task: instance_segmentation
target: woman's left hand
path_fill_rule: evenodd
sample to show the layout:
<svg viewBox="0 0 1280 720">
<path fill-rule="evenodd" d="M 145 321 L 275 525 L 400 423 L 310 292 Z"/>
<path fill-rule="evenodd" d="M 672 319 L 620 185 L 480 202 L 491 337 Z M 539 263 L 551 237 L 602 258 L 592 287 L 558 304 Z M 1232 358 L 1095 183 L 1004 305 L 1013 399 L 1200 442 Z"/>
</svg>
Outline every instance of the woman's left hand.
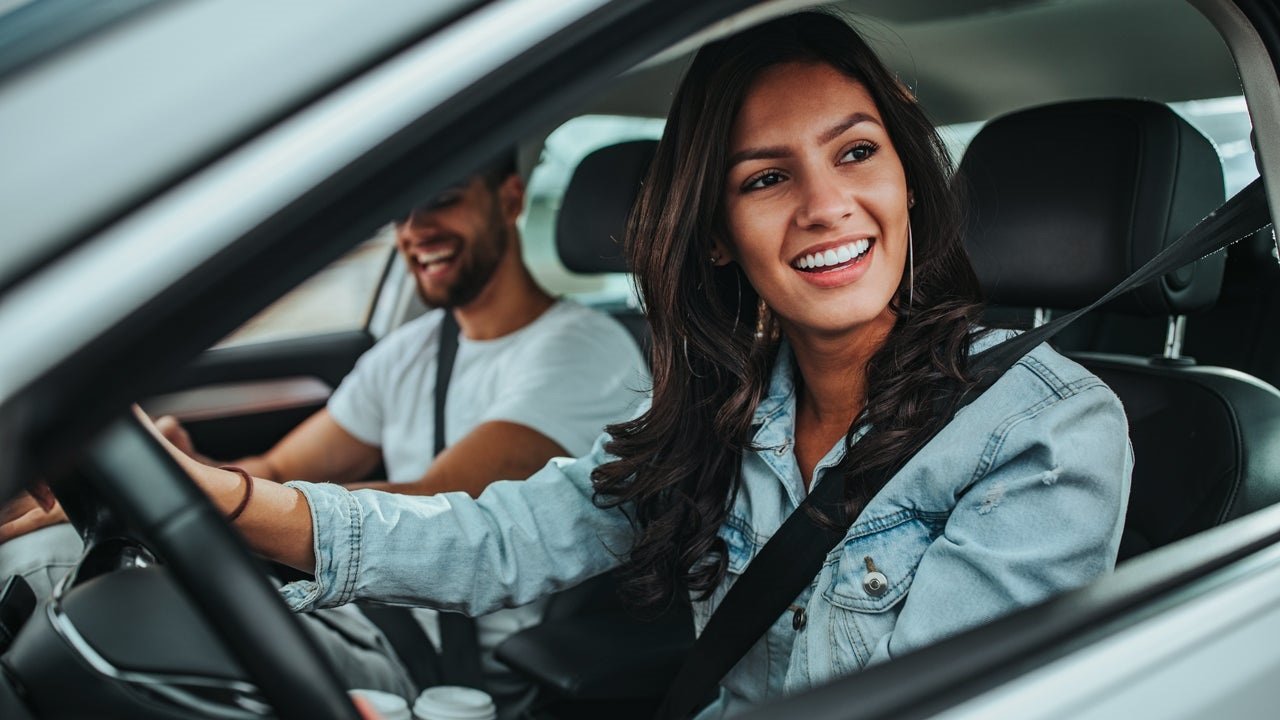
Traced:
<svg viewBox="0 0 1280 720">
<path fill-rule="evenodd" d="M 0 508 L 0 543 L 10 540 L 40 529 L 67 521 L 67 517 L 61 506 L 42 482 L 29 492 L 25 492 Z"/>
</svg>

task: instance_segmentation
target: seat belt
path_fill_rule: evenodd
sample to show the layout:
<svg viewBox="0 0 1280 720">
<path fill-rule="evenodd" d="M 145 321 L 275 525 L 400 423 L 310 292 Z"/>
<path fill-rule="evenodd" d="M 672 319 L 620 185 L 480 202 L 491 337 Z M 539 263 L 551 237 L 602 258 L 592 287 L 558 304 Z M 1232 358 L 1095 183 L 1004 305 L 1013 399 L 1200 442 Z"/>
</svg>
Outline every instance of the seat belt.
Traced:
<svg viewBox="0 0 1280 720">
<path fill-rule="evenodd" d="M 456 685 L 484 689 L 477 630 L 473 618 L 460 613 L 441 611 L 438 615 L 441 639 L 439 655 L 408 607 L 379 605 L 362 605 L 362 611 L 384 634 L 420 689 L 440 685 Z M 441 323 L 434 394 L 434 454 L 438 457 L 445 447 L 445 404 L 457 349 L 460 329 L 452 312 L 446 309 Z"/>
<path fill-rule="evenodd" d="M 441 611 L 438 616 L 441 637 L 442 670 L 446 684 L 466 686 L 477 689 L 484 689 L 477 631 L 474 619 L 461 613 Z M 434 396 L 434 444 L 436 457 L 446 448 L 445 432 L 445 407 L 448 388 L 458 347 L 459 327 L 453 313 L 446 309 L 442 323 L 440 344 L 437 359 L 437 375 Z"/>
<path fill-rule="evenodd" d="M 845 480 L 843 476 L 819 483 L 762 548 L 716 609 L 691 649 L 656 715 L 659 720 L 686 719 L 712 699 L 720 682 L 816 577 L 826 556 L 840 542 L 855 519 L 844 514 Z M 1081 316 L 1121 294 L 1249 236 L 1272 223 L 1261 179 L 1257 179 L 1089 306 L 1021 334 L 973 356 L 970 364 L 977 382 L 958 400 L 957 410 L 979 397 L 1022 357 Z M 914 452 L 868 480 L 880 488 L 906 465 Z M 814 520 L 814 509 L 832 521 L 827 528 Z"/>
</svg>

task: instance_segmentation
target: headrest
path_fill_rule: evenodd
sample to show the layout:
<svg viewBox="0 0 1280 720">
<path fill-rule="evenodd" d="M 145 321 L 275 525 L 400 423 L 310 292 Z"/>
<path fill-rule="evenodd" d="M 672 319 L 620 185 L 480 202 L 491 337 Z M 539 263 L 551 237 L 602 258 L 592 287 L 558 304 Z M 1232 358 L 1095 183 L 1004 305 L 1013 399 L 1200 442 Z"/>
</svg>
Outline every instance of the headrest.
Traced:
<svg viewBox="0 0 1280 720">
<path fill-rule="evenodd" d="M 1164 104 L 1140 100 L 1090 100 L 1044 106 L 1002 116 L 985 126 L 969 145 L 960 166 L 961 178 L 969 183 L 971 213 L 966 234 L 966 245 L 989 303 L 1009 306 L 1072 309 L 1090 304 L 1225 201 L 1220 159 L 1210 141 Z M 1107 309 L 1143 315 L 1184 314 L 1213 305 L 1220 290 L 1225 254 L 1220 252 L 1173 272 L 1108 303 Z"/>
<path fill-rule="evenodd" d="M 596 150 L 585 157 L 576 168 L 563 197 L 557 221 L 556 239 L 559 256 L 567 269 L 579 273 L 624 272 L 628 270 L 622 252 L 622 243 L 627 220 L 658 145 L 656 140 L 639 140 L 621 143 Z"/>
</svg>

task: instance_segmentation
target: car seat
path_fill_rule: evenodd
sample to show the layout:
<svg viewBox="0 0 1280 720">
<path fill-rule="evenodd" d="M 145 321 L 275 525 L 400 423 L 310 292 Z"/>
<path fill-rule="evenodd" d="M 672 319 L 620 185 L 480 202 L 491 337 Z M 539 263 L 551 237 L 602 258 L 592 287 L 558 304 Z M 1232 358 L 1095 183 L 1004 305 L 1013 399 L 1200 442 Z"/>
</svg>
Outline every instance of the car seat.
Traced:
<svg viewBox="0 0 1280 720">
<path fill-rule="evenodd" d="M 993 120 L 973 139 L 961 163 L 956 182 L 968 191 L 971 211 L 965 242 L 988 301 L 1004 307 L 1071 310 L 1087 305 L 1171 243 L 1224 201 L 1221 165 L 1211 142 L 1163 104 L 1139 100 L 1093 100 L 1062 103 L 1018 112 Z M 1124 295 L 1103 308 L 1107 314 L 1166 321 L 1165 348 L 1150 347 L 1151 355 L 1089 352 L 1068 353 L 1110 385 L 1125 405 L 1135 457 L 1132 491 L 1120 553 L 1122 560 L 1272 504 L 1280 498 L 1280 391 L 1237 370 L 1199 365 L 1179 351 L 1185 316 L 1213 305 L 1222 282 L 1223 253 L 1216 253 Z"/>
<path fill-rule="evenodd" d="M 564 194 L 556 225 L 557 250 L 562 262 L 569 271 L 582 274 L 628 272 L 622 246 L 627 220 L 658 145 L 656 140 L 637 140 L 610 145 L 591 152 L 576 167 Z M 622 323 L 632 334 L 648 358 L 649 330 L 642 313 L 634 305 L 621 304 L 602 308 Z"/>
</svg>

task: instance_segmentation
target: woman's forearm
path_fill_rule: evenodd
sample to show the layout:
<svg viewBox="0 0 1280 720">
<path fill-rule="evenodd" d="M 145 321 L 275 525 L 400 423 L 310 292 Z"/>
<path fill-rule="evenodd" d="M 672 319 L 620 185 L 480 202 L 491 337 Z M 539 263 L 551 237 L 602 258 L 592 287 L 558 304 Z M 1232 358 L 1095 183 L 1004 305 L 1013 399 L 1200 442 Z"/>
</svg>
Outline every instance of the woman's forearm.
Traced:
<svg viewBox="0 0 1280 720">
<path fill-rule="evenodd" d="M 269 559 L 309 573 L 314 571 L 315 559 L 313 542 L 314 530 L 309 507 L 302 494 L 296 490 L 262 478 L 250 478 L 253 483 L 252 495 L 249 502 L 233 524 L 242 534 L 255 552 Z M 246 492 L 245 482 L 238 473 L 193 463 L 183 463 L 187 470 L 210 497 L 217 508 L 225 515 L 230 514 L 242 501 Z"/>
<path fill-rule="evenodd" d="M 302 493 L 269 480 L 251 477 L 252 493 L 248 503 L 234 522 L 253 550 L 264 557 L 309 573 L 315 571 L 314 530 L 309 507 Z M 224 517 L 229 515 L 243 502 L 247 490 L 245 481 L 239 473 L 209 466 L 194 459 L 173 444 L 142 409 L 135 405 L 132 411 L 139 422 L 206 494 Z"/>
</svg>

